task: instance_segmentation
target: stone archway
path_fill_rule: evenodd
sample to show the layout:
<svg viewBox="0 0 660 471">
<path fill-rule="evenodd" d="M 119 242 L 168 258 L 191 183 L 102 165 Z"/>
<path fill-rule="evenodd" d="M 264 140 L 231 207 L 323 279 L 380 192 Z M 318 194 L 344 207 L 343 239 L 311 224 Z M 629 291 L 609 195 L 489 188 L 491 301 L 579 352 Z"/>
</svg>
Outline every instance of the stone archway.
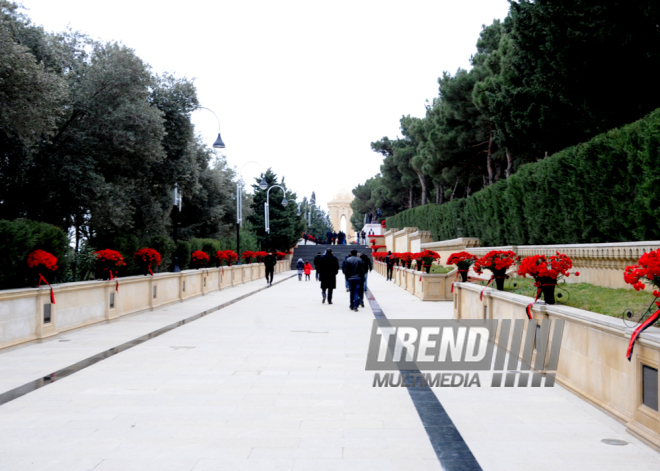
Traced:
<svg viewBox="0 0 660 471">
<path fill-rule="evenodd" d="M 333 227 L 333 231 L 338 232 L 342 229 L 342 221 L 345 220 L 345 227 L 344 231 L 347 235 L 347 243 L 355 242 L 355 232 L 350 221 L 353 213 L 350 205 L 354 197 L 350 191 L 343 189 L 338 192 L 328 204 L 328 210 L 331 221 Z"/>
</svg>

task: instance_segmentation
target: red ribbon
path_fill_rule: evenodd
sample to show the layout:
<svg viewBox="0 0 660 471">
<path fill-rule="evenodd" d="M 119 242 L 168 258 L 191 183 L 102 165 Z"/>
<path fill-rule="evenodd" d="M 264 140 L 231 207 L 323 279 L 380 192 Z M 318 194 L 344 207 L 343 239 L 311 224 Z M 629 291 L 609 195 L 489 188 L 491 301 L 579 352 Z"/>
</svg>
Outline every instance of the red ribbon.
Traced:
<svg viewBox="0 0 660 471">
<path fill-rule="evenodd" d="M 529 304 L 526 308 L 526 312 L 530 320 L 533 319 L 531 311 L 531 308 L 538 300 L 542 291 L 542 286 L 555 286 L 558 284 L 556 283 L 552 284 L 543 284 L 539 286 L 538 285 L 537 293 L 533 302 Z"/>
<path fill-rule="evenodd" d="M 41 285 L 41 283 L 42 281 L 47 284 L 50 288 L 50 292 L 51 302 L 53 304 L 55 304 L 55 299 L 53 289 L 51 285 L 48 282 L 42 275 L 43 274 L 39 273 L 39 277 L 40 277 L 38 284 L 39 288 Z"/>
<path fill-rule="evenodd" d="M 634 344 L 641 333 L 657 321 L 660 316 L 660 310 L 657 310 L 644 322 L 634 330 L 630 340 L 626 355 L 627 359 L 631 361 L 634 345 Z"/>
<path fill-rule="evenodd" d="M 481 292 L 480 297 L 480 301 L 484 302 L 483 301 L 483 294 L 486 288 L 488 288 L 492 282 L 495 278 L 496 277 L 492 276 L 488 283 Z"/>
<path fill-rule="evenodd" d="M 110 279 L 111 281 L 116 278 L 117 278 L 119 278 L 113 275 L 113 271 L 112 269 L 108 269 L 110 274 Z M 116 292 L 118 292 L 118 279 L 116 281 Z"/>
<path fill-rule="evenodd" d="M 152 271 L 150 264 L 148 267 L 149 272 L 153 277 L 154 275 Z"/>
</svg>

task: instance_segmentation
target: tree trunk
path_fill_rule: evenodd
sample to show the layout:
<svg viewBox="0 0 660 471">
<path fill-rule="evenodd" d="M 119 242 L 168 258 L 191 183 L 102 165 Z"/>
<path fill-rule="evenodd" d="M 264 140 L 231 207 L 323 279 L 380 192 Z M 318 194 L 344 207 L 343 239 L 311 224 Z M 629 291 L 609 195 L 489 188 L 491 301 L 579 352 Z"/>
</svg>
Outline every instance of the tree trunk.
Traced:
<svg viewBox="0 0 660 471">
<path fill-rule="evenodd" d="M 409 188 L 409 209 L 412 209 L 414 206 L 414 191 L 413 193 L 414 188 L 412 184 Z"/>
<path fill-rule="evenodd" d="M 421 205 L 426 205 L 427 203 L 427 188 L 425 178 L 423 174 L 414 167 L 412 163 L 412 159 L 409 159 L 410 166 L 414 170 L 418 177 L 419 178 L 422 191 L 421 198 Z"/>
<path fill-rule="evenodd" d="M 507 147 L 505 149 L 507 160 L 507 167 L 505 172 L 505 176 L 507 179 L 511 176 L 512 172 L 513 161 L 512 156 Z"/>
<path fill-rule="evenodd" d="M 444 185 L 440 182 L 436 187 L 436 204 L 440 205 L 444 203 Z"/>
<path fill-rule="evenodd" d="M 459 181 L 458 177 L 457 179 L 451 195 L 450 200 L 451 201 L 453 200 L 458 186 Z"/>
<path fill-rule="evenodd" d="M 492 185 L 494 182 L 494 176 L 492 162 L 492 149 L 493 137 L 493 133 L 491 130 L 490 134 L 488 146 L 487 157 L 488 180 L 488 185 Z"/>
</svg>

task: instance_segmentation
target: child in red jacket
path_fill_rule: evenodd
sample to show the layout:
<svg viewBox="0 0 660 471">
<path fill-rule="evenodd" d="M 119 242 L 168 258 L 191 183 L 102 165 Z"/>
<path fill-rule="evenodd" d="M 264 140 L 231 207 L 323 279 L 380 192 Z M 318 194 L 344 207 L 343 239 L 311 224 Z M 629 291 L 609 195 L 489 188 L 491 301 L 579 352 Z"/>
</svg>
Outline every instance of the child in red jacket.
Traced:
<svg viewBox="0 0 660 471">
<path fill-rule="evenodd" d="M 310 280 L 310 276 L 312 269 L 312 265 L 308 262 L 310 261 L 305 261 L 304 268 L 305 280 L 308 281 Z"/>
</svg>

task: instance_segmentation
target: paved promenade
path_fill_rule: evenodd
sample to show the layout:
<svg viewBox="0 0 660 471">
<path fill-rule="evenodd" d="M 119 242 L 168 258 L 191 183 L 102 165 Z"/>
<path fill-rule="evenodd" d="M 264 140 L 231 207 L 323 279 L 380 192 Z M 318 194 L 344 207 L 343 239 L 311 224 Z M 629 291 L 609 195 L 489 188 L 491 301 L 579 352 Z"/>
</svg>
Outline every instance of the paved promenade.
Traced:
<svg viewBox="0 0 660 471">
<path fill-rule="evenodd" d="M 303 470 L 350 470 L 369 471 L 465 469 L 504 470 L 660 470 L 660 455 L 625 432 L 624 426 L 562 388 L 489 388 L 489 378 L 482 374 L 482 388 L 433 388 L 433 401 L 413 399 L 407 388 L 372 388 L 373 373 L 365 370 L 365 359 L 374 312 L 368 307 L 357 313 L 348 310 L 348 294 L 338 289 L 333 305 L 321 304 L 318 283 L 287 279 L 293 271 L 275 276 L 280 283 L 115 355 L 0 406 L 0 470 L 124 471 Z M 260 280 L 152 311 L 68 333 L 39 344 L 33 344 L 0 352 L 0 394 L 170 324 L 263 288 L 265 282 Z M 368 284 L 384 315 L 390 318 L 451 318 L 452 303 L 424 303 L 373 272 Z M 626 447 L 602 444 L 601 439 L 626 440 Z M 428 410 L 454 423 L 428 421 Z"/>
</svg>

